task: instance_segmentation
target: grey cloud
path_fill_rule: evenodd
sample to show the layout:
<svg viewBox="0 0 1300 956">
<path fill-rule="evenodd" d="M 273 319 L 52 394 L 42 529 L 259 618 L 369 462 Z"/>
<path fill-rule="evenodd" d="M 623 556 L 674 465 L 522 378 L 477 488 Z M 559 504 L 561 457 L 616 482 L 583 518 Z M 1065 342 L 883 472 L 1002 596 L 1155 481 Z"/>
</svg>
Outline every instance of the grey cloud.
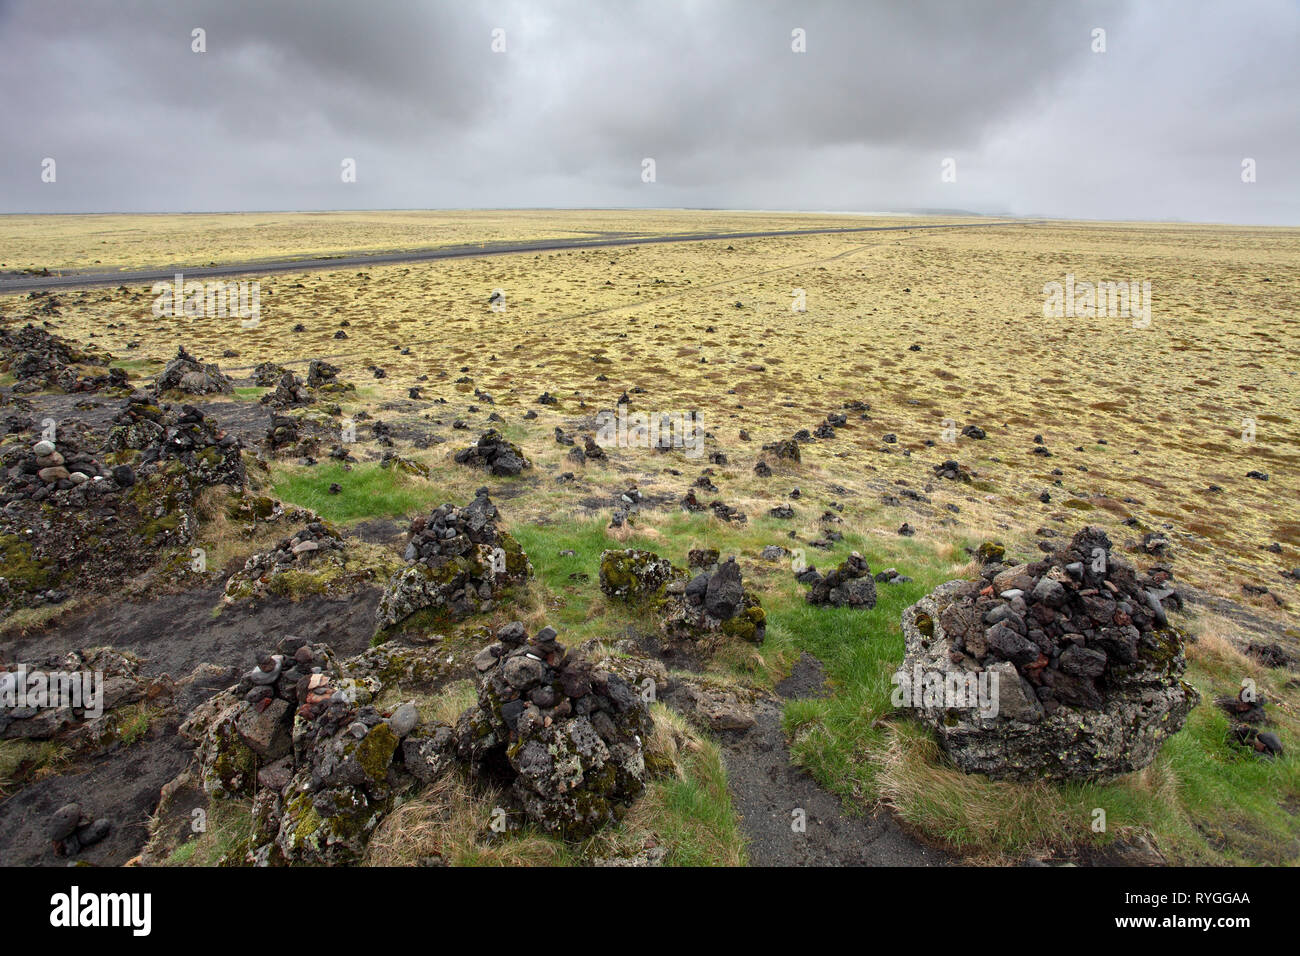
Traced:
<svg viewBox="0 0 1300 956">
<path fill-rule="evenodd" d="M 0 211 L 53 211 L 608 205 L 869 209 L 930 207 L 1095 218 L 1173 218 L 1259 222 L 1300 222 L 1295 105 L 1300 86 L 1300 12 L 1284 0 L 1088 2 L 709 2 L 429 2 L 304 0 L 90 3 L 67 0 L 9 0 L 0 11 Z M 1237 174 L 1242 156 L 1258 158 L 1261 181 L 1245 188 Z M 337 175 L 342 157 L 356 157 L 360 181 L 344 187 Z M 950 155 L 958 161 L 958 182 L 940 183 L 939 162 Z M 58 160 L 59 183 L 40 183 L 40 160 Z M 207 30 L 208 53 L 190 53 L 191 28 Z M 640 182 L 641 158 L 656 158 L 658 183 Z M 1107 30 L 1106 54 L 1089 49 L 1094 26 Z M 807 53 L 791 52 L 791 29 L 807 31 Z M 506 54 L 489 49 L 495 27 L 506 30 Z"/>
</svg>

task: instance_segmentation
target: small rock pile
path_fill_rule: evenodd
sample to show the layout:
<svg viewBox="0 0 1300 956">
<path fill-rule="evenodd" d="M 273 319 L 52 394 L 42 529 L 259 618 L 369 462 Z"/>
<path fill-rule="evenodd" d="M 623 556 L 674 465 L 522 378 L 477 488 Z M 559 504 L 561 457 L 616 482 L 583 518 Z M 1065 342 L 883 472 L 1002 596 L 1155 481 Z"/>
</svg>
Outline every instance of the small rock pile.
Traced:
<svg viewBox="0 0 1300 956">
<path fill-rule="evenodd" d="M 57 445 L 49 440 L 39 440 L 29 447 L 13 446 L 0 455 L 0 462 L 5 468 L 3 484 L 0 488 L 0 504 L 22 497 L 42 501 L 55 492 L 70 490 L 88 482 L 105 486 L 92 490 L 98 491 L 134 483 L 133 471 L 127 466 L 109 470 L 95 457 L 80 448 L 80 443 L 69 434 Z"/>
<path fill-rule="evenodd" d="M 823 575 L 813 565 L 796 574 L 796 580 L 811 587 L 806 596 L 807 603 L 814 605 L 827 605 L 868 610 L 875 606 L 877 597 L 874 578 L 866 560 L 857 552 L 852 552 L 840 565 Z"/>
<path fill-rule="evenodd" d="M 287 369 L 273 362 L 267 361 L 259 364 L 255 367 L 252 376 L 253 384 L 259 387 L 275 387 Z"/>
<path fill-rule="evenodd" d="M 740 570 L 733 557 L 719 565 L 717 550 L 692 551 L 689 560 L 693 574 L 683 570 L 653 552 L 637 549 L 605 550 L 601 555 L 599 581 L 602 592 L 611 597 L 652 606 L 660 618 L 662 631 L 669 639 L 698 641 L 716 635 L 735 637 L 755 644 L 762 643 L 765 636 L 766 615 L 757 596 L 744 589 Z"/>
<path fill-rule="evenodd" d="M 432 612 L 434 616 L 458 620 L 476 612 L 491 610 L 502 588 L 526 582 L 533 570 L 517 540 L 497 527 L 498 512 L 488 496 L 486 488 L 479 489 L 473 501 L 463 508 L 445 503 L 426 517 L 415 518 L 408 530 L 409 539 L 404 556 L 410 565 L 391 578 L 377 607 L 377 625 L 382 630 L 397 626 L 419 611 Z"/>
<path fill-rule="evenodd" d="M 108 388 L 124 388 L 127 383 L 126 373 L 120 368 L 107 368 L 112 356 L 94 347 L 78 348 L 69 342 L 34 325 L 28 324 L 20 328 L 0 327 L 0 370 L 12 374 L 15 380 L 12 391 L 16 393 L 28 393 L 56 387 L 67 393 L 99 391 Z"/>
<path fill-rule="evenodd" d="M 76 856 L 82 849 L 100 842 L 107 837 L 111 829 L 111 821 L 106 818 L 91 818 L 84 813 L 80 804 L 70 803 L 61 807 L 52 814 L 48 821 L 47 834 L 52 843 L 55 854 L 59 856 Z"/>
<path fill-rule="evenodd" d="M 1228 715 L 1233 724 L 1232 735 L 1236 741 L 1265 757 L 1282 756 L 1283 748 L 1279 736 L 1274 732 L 1263 728 L 1270 723 L 1266 710 L 1267 698 L 1259 694 L 1252 688 L 1244 688 L 1235 696 L 1223 696 L 1215 698 L 1215 704 Z"/>
<path fill-rule="evenodd" d="M 138 468 L 175 461 L 183 465 L 186 476 L 202 486 L 224 484 L 240 488 L 246 481 L 246 472 L 243 464 L 239 439 L 220 428 L 215 420 L 207 417 L 193 405 L 183 404 L 178 412 L 170 405 L 157 405 L 146 392 L 135 392 L 115 418 L 107 440 L 107 447 L 113 451 L 139 450 Z"/>
<path fill-rule="evenodd" d="M 234 393 L 233 381 L 221 372 L 217 364 L 203 362 L 188 353 L 183 346 L 179 346 L 176 357 L 169 361 L 156 379 L 155 386 L 160 395 L 171 390 L 197 395 Z"/>
<path fill-rule="evenodd" d="M 792 438 L 762 445 L 762 450 L 771 453 L 773 457 L 779 460 L 785 460 L 797 463 L 801 462 L 801 454 L 798 441 Z"/>
<path fill-rule="evenodd" d="M 544 627 L 530 639 L 522 622 L 515 622 L 498 629 L 496 640 L 473 659 L 479 674 L 478 704 L 461 715 L 455 733 L 458 754 L 488 776 L 507 767 L 513 793 L 530 819 L 544 829 L 572 839 L 584 837 L 617 820 L 643 792 L 647 778 L 646 743 L 653 729 L 650 713 L 637 688 L 607 662 L 599 665 L 565 650 L 552 627 Z"/>
<path fill-rule="evenodd" d="M 336 530 L 320 521 L 311 521 L 293 535 L 279 541 L 272 550 L 251 555 L 241 570 L 230 576 L 225 587 L 225 600 L 229 602 L 255 594 L 265 593 L 273 584 L 277 577 L 287 572 L 307 570 L 319 557 L 344 550 L 344 542 Z"/>
<path fill-rule="evenodd" d="M 765 639 L 766 615 L 758 597 L 745 589 L 740 569 L 733 556 L 718 564 L 718 552 L 712 551 L 701 556 L 692 551 L 692 567 L 697 573 L 687 581 L 678 580 L 669 584 L 665 591 L 671 602 L 661 608 L 663 632 L 672 639 L 697 641 L 709 635 L 721 634 L 759 645 Z"/>
<path fill-rule="evenodd" d="M 325 361 L 318 359 L 312 359 L 309 363 L 306 382 L 308 387 L 328 392 L 346 391 L 356 388 L 352 384 L 341 381 L 338 377 L 340 369 Z"/>
<path fill-rule="evenodd" d="M 1181 727 L 1199 695 L 1180 679 L 1185 667 L 1183 635 L 1167 621 L 1165 605 L 1180 606 L 1165 567 L 1141 574 L 1112 552 L 1110 540 L 1099 527 L 1080 529 L 1066 546 L 1042 561 L 1006 567 L 989 554 L 980 581 L 951 581 L 903 612 L 906 652 L 903 673 L 933 672 L 935 681 L 964 681 L 971 675 L 997 675 L 998 710 L 994 718 L 931 700 L 920 711 L 935 727 L 944 748 L 962 770 L 1009 778 L 1098 779 L 1139 769 L 1152 761 L 1162 741 Z"/>
<path fill-rule="evenodd" d="M 299 407 L 311 404 L 314 400 L 306 385 L 290 370 L 284 370 L 276 381 L 274 391 L 262 396 L 259 403 L 276 408 L 284 408 Z"/>
<path fill-rule="evenodd" d="M 494 476 L 511 476 L 519 474 L 531 465 L 517 446 L 509 442 L 495 429 L 490 429 L 482 434 L 475 444 L 456 453 L 454 457 L 455 462 L 488 469 Z"/>
</svg>

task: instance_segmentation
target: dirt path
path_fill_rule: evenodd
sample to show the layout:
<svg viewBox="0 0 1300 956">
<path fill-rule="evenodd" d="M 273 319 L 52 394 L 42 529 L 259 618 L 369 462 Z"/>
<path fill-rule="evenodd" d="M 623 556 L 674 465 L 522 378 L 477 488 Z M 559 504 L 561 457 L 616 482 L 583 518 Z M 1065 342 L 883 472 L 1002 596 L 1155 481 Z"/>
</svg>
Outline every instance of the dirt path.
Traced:
<svg viewBox="0 0 1300 956">
<path fill-rule="evenodd" d="M 757 726 L 723 743 L 732 800 L 742 817 L 741 825 L 750 842 L 749 855 L 752 866 L 932 866 L 953 863 L 948 855 L 920 844 L 908 837 L 884 810 L 865 817 L 846 817 L 839 798 L 822 789 L 808 774 L 791 764 L 781 720 L 781 707 L 774 701 L 763 701 L 756 709 Z M 820 662 L 805 652 L 788 679 L 777 686 L 777 693 L 786 700 L 824 694 L 824 676 Z M 801 809 L 807 823 L 804 832 L 796 832 L 792 824 Z"/>
</svg>

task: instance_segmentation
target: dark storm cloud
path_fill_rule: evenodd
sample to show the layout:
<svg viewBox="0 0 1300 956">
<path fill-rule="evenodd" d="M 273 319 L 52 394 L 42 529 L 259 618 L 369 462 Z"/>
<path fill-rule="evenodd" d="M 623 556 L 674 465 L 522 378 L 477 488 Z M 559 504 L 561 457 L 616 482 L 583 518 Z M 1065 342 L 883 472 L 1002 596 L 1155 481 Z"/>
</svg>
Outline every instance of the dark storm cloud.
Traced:
<svg viewBox="0 0 1300 956">
<path fill-rule="evenodd" d="M 1300 13 L 1285 0 L 1253 0 L 1231 5 L 1196 2 L 821 2 L 432 2 L 294 0 L 88 3 L 83 0 L 16 0 L 0 6 L 0 211 L 47 211 L 609 205 L 851 209 L 950 208 L 1034 215 L 1298 222 Z M 1258 161 L 1259 183 L 1242 185 L 1239 164 L 1248 155 Z M 39 164 L 47 156 L 58 161 L 58 182 L 41 183 Z M 340 182 L 340 161 L 356 158 L 358 183 Z M 950 156 L 957 163 L 957 182 L 940 182 L 940 162 Z M 207 53 L 190 52 L 193 28 L 206 30 Z M 1094 27 L 1106 29 L 1107 52 L 1091 51 Z M 645 157 L 657 163 L 657 182 L 640 181 Z M 791 51 L 794 29 L 806 31 L 807 53 Z M 496 28 L 504 29 L 505 53 L 490 49 Z"/>
</svg>

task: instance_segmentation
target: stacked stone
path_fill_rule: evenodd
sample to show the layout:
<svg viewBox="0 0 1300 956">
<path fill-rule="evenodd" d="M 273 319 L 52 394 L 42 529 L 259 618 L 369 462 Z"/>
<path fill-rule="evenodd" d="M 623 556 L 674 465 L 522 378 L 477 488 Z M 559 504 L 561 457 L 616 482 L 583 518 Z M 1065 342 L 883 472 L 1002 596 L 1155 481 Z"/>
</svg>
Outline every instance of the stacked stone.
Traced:
<svg viewBox="0 0 1300 956">
<path fill-rule="evenodd" d="M 106 388 L 126 387 L 127 375 L 121 368 L 106 369 L 112 357 L 92 347 L 78 348 L 60 337 L 28 323 L 20 329 L 0 328 L 0 370 L 10 372 L 15 380 L 12 390 L 16 393 L 33 392 L 48 388 L 57 388 L 70 393 L 99 391 Z M 83 375 L 77 366 L 106 368 L 103 374 Z"/>
<path fill-rule="evenodd" d="M 179 346 L 176 357 L 169 361 L 156 379 L 156 388 L 159 394 L 172 390 L 198 395 L 211 394 L 231 394 L 234 390 L 233 381 L 221 372 L 215 363 L 205 363 L 188 353 L 183 346 Z"/>
<path fill-rule="evenodd" d="M 481 771 L 507 765 L 513 777 L 512 790 L 528 817 L 545 830 L 579 839 L 618 819 L 630 803 L 643 793 L 646 777 L 645 744 L 653 728 L 649 710 L 634 685 L 607 665 L 598 665 L 564 650 L 554 629 L 546 626 L 530 639 L 522 622 L 515 622 L 498 629 L 496 640 L 473 659 L 479 676 L 478 704 L 461 715 L 454 734 L 459 755 Z"/>
<path fill-rule="evenodd" d="M 291 370 L 284 370 L 276 381 L 274 391 L 261 397 L 261 404 L 269 405 L 276 408 L 287 408 L 304 406 L 312 403 L 314 399 L 305 384 Z"/>
<path fill-rule="evenodd" d="M 796 580 L 811 587 L 806 596 L 807 603 L 814 605 L 829 605 L 839 607 L 849 607 L 868 610 L 874 607 L 876 602 L 875 580 L 865 559 L 855 550 L 838 566 L 823 576 L 813 565 L 796 574 Z"/>
<path fill-rule="evenodd" d="M 133 473 L 129 467 L 108 469 L 95 457 L 79 448 L 74 439 L 66 438 L 58 445 L 48 440 L 37 441 L 28 448 L 17 446 L 8 449 L 0 459 L 5 468 L 3 488 L 0 492 L 0 503 L 21 499 L 44 500 L 55 492 L 73 489 L 88 483 L 99 486 L 94 491 L 113 490 L 133 482 Z"/>
<path fill-rule="evenodd" d="M 695 573 L 688 581 L 675 581 L 666 586 L 666 593 L 672 600 L 664 609 L 662 627 L 666 635 L 675 639 L 699 640 L 709 635 L 720 633 L 760 645 L 765 637 L 766 615 L 758 598 L 744 588 L 741 572 L 734 556 L 719 564 L 717 549 L 690 552 L 688 562 Z"/>
<path fill-rule="evenodd" d="M 798 463 L 802 460 L 798 440 L 792 438 L 762 445 L 762 450 L 770 453 L 778 460 L 786 460 Z"/>
<path fill-rule="evenodd" d="M 475 444 L 456 453 L 454 459 L 456 463 L 485 468 L 497 476 L 516 476 L 531 465 L 518 447 L 509 442 L 495 429 L 490 429 L 482 434 Z"/>
<path fill-rule="evenodd" d="M 378 626 L 382 629 L 397 625 L 418 611 L 434 608 L 456 621 L 474 612 L 491 610 L 501 587 L 524 582 L 533 572 L 524 553 L 513 537 L 497 528 L 498 511 L 489 498 L 486 488 L 480 488 L 471 504 L 461 508 L 449 503 L 411 522 L 404 557 L 411 565 L 390 579 L 376 611 Z"/>
<path fill-rule="evenodd" d="M 275 387 L 286 370 L 275 362 L 266 361 L 259 364 L 254 368 L 252 379 L 255 385 L 259 387 Z"/>
<path fill-rule="evenodd" d="M 1179 729 L 1198 698 L 1195 690 L 1182 682 L 1184 638 L 1168 621 L 1165 609 L 1182 606 L 1163 566 L 1142 574 L 1111 552 L 1111 543 L 1102 528 L 1087 527 L 1075 534 L 1067 546 L 1038 562 L 1007 567 L 988 552 L 980 581 L 950 581 L 903 613 L 907 652 L 903 670 L 933 670 L 941 681 L 982 674 L 998 675 L 998 709 L 995 718 L 927 703 L 922 712 L 934 721 L 944 747 L 963 769 L 1004 777 L 1100 778 L 1141 768 L 1153 759 L 1163 738 Z"/>
<path fill-rule="evenodd" d="M 320 522 L 313 521 L 290 537 L 282 539 L 272 550 L 256 554 L 249 558 L 243 569 L 243 574 L 254 579 L 265 579 L 269 576 L 302 567 L 308 564 L 321 553 L 342 550 L 344 546 L 341 537 L 332 529 Z"/>
<path fill-rule="evenodd" d="M 139 450 L 141 467 L 177 459 L 186 466 L 186 470 L 203 485 L 219 484 L 242 485 L 245 475 L 238 438 L 226 432 L 194 406 L 183 404 L 178 413 L 171 405 L 158 405 L 147 392 L 135 392 L 114 419 L 106 446 L 113 451 Z"/>
<path fill-rule="evenodd" d="M 933 467 L 934 474 L 940 478 L 968 483 L 973 479 L 969 468 L 960 464 L 955 460 L 947 460 Z"/>
</svg>

